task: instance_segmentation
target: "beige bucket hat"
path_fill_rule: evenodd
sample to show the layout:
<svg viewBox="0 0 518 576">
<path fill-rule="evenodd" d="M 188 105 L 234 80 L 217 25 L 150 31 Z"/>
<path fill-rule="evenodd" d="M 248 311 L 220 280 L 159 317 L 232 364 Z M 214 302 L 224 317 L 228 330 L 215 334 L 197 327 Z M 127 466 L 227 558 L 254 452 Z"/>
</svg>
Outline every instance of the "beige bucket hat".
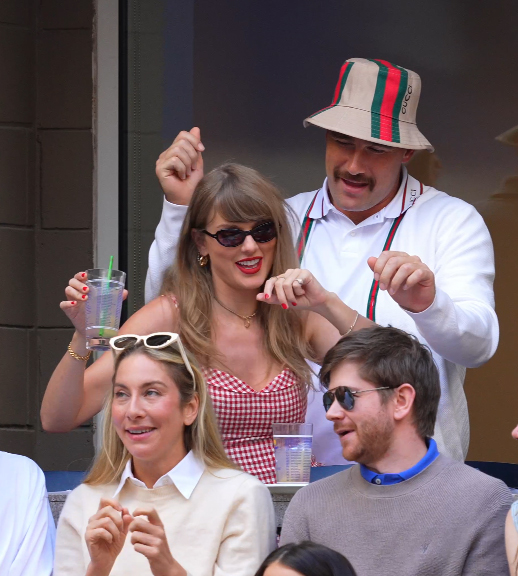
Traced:
<svg viewBox="0 0 518 576">
<path fill-rule="evenodd" d="M 304 126 L 312 125 L 365 140 L 395 147 L 418 150 L 423 149 L 433 152 L 434 148 L 418 129 L 416 123 L 416 114 L 421 88 L 421 79 L 416 73 L 383 60 L 356 58 L 350 58 L 342 66 L 331 105 L 313 114 L 304 120 Z"/>
</svg>

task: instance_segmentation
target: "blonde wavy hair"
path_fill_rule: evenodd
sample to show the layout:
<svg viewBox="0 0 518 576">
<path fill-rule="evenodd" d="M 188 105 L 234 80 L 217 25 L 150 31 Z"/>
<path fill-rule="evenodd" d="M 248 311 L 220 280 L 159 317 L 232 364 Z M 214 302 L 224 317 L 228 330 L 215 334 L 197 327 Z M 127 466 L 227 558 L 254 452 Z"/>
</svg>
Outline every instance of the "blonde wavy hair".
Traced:
<svg viewBox="0 0 518 576">
<path fill-rule="evenodd" d="M 187 370 L 176 344 L 160 349 L 149 349 L 141 342 L 122 351 L 116 358 L 113 382 L 115 382 L 117 371 L 122 361 L 132 355 L 138 354 L 146 356 L 161 363 L 178 388 L 182 406 L 197 396 L 199 400 L 198 414 L 193 424 L 185 427 L 184 434 L 185 447 L 187 451 L 191 450 L 209 469 L 236 468 L 226 455 L 221 440 L 204 378 L 193 357 L 187 352 L 195 378 Z M 126 464 L 131 456 L 113 426 L 112 415 L 113 389 L 105 401 L 102 448 L 95 459 L 91 469 L 84 481 L 85 484 L 100 485 L 119 481 Z"/>
<path fill-rule="evenodd" d="M 217 212 L 231 223 L 271 221 L 275 223 L 277 234 L 276 250 L 270 275 L 279 275 L 288 269 L 299 267 L 294 247 L 289 215 L 294 216 L 277 187 L 270 181 L 255 170 L 238 164 L 227 163 L 211 171 L 200 181 L 193 195 L 182 226 L 175 263 L 166 274 L 162 287 L 162 293 L 174 295 L 178 302 L 180 317 L 180 333 L 185 346 L 194 353 L 203 366 L 209 368 L 211 359 L 218 356 L 213 340 L 211 323 L 214 292 L 210 263 L 202 268 L 197 261 L 198 249 L 192 234 L 204 229 Z M 264 333 L 264 345 L 270 357 L 294 372 L 306 388 L 311 385 L 311 371 L 306 361 L 315 357 L 305 337 L 303 316 L 299 312 L 292 310 L 288 313 L 279 307 L 258 302 L 258 318 Z"/>
</svg>

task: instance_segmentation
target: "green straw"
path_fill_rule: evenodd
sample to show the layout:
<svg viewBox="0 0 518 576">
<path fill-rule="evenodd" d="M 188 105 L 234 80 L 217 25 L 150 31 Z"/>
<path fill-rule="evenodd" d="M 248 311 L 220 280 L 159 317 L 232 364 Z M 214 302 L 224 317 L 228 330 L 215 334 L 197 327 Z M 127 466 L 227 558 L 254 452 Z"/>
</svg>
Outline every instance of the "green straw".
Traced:
<svg viewBox="0 0 518 576">
<path fill-rule="evenodd" d="M 111 280 L 113 265 L 114 256 L 112 255 L 110 257 L 107 278 L 108 283 Z M 99 332 L 99 336 L 103 338 L 104 332 L 104 327 L 102 327 Z M 102 315 L 101 320 L 101 325 L 105 324 L 104 323 L 104 318 Z"/>
</svg>

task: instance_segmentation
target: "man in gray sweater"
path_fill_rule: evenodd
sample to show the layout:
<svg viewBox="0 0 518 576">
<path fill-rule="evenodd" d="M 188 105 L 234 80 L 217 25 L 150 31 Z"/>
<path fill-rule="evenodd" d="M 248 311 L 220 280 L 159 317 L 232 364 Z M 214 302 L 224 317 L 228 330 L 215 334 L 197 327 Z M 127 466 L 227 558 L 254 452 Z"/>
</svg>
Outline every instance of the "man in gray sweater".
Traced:
<svg viewBox="0 0 518 576">
<path fill-rule="evenodd" d="M 377 326 L 353 333 L 342 339 L 326 354 L 320 374 L 321 383 L 328 390 L 324 396 L 324 407 L 342 446 L 344 458 L 359 462 L 349 469 L 303 488 L 295 495 L 285 515 L 280 544 L 308 540 L 327 545 L 345 555 L 352 563 L 359 576 L 500 576 L 508 574 L 504 542 L 504 524 L 511 502 L 511 495 L 504 483 L 440 454 L 432 437 L 440 398 L 439 375 L 429 350 L 414 337 L 398 329 Z"/>
</svg>

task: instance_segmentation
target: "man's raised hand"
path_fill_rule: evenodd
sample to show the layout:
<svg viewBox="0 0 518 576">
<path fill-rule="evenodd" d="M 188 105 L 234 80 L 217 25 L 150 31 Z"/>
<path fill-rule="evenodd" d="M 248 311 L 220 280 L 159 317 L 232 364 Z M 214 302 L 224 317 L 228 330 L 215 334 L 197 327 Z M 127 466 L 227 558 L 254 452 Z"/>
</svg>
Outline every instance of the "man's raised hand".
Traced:
<svg viewBox="0 0 518 576">
<path fill-rule="evenodd" d="M 411 256 L 407 253 L 394 251 L 384 251 L 378 258 L 370 257 L 367 262 L 374 274 L 374 279 L 379 281 L 380 290 L 387 290 L 393 299 L 403 308 L 411 312 L 417 313 L 425 310 L 434 302 L 436 289 L 434 273 L 416 256 Z"/>
<path fill-rule="evenodd" d="M 171 146 L 160 155 L 156 163 L 156 174 L 167 200 L 173 204 L 188 205 L 195 188 L 203 176 L 203 162 L 202 153 L 205 149 L 201 141 L 201 136 L 199 127 L 193 127 L 189 132 L 183 131 L 179 133 Z"/>
</svg>

